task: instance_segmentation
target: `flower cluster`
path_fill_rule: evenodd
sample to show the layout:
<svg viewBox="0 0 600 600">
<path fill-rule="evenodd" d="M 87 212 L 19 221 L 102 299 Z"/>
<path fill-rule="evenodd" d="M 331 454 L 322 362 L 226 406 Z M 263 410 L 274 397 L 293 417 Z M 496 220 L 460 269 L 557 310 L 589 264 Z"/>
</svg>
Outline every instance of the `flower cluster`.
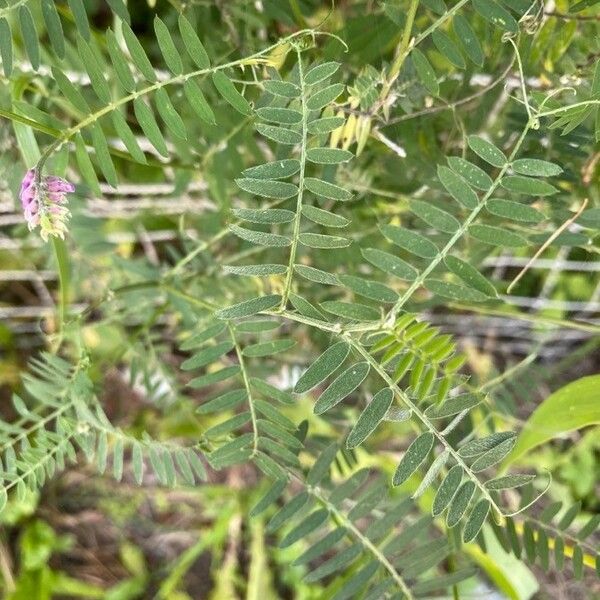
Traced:
<svg viewBox="0 0 600 600">
<path fill-rule="evenodd" d="M 64 235 L 67 230 L 67 222 L 71 214 L 66 205 L 67 201 L 66 194 L 74 192 L 74 185 L 59 177 L 53 176 L 40 176 L 35 169 L 30 169 L 26 174 L 21 185 L 20 198 L 24 212 L 24 216 L 30 230 L 40 226 L 40 235 L 46 242 L 49 236 L 57 236 L 64 240 Z"/>
</svg>

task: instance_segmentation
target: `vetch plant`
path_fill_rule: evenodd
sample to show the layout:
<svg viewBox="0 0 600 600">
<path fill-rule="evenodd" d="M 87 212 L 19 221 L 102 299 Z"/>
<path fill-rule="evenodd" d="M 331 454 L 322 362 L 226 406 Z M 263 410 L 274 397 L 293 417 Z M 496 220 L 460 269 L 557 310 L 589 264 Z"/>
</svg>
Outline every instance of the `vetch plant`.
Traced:
<svg viewBox="0 0 600 600">
<path fill-rule="evenodd" d="M 16 502 L 52 483 L 57 472 L 86 459 L 101 473 L 148 488 L 182 486 L 194 491 L 211 490 L 218 476 L 240 480 L 252 503 L 236 501 L 223 577 L 230 589 L 254 597 L 263 584 L 278 598 L 290 584 L 297 598 L 368 598 L 467 597 L 493 586 L 516 598 L 532 597 L 523 584 L 549 570 L 566 571 L 573 582 L 600 570 L 595 534 L 600 523 L 597 501 L 576 497 L 546 454 L 526 456 L 534 448 L 552 452 L 567 439 L 575 446 L 600 419 L 595 395 L 599 376 L 586 377 L 577 393 L 546 393 L 575 378 L 558 371 L 520 402 L 506 401 L 503 389 L 534 367 L 555 331 L 582 334 L 582 355 L 593 357 L 599 326 L 584 314 L 555 308 L 561 301 L 594 310 L 599 227 L 597 177 L 599 126 L 600 64 L 577 28 L 598 32 L 597 20 L 568 13 L 548 14 L 540 4 L 463 0 L 451 6 L 437 0 L 336 5 L 325 21 L 314 4 L 290 2 L 290 8 L 179 3 L 131 14 L 121 0 L 108 2 L 105 15 L 77 0 L 61 4 L 30 0 L 0 8 L 0 58 L 12 93 L 0 110 L 14 130 L 14 154 L 30 166 L 18 192 L 27 226 L 53 242 L 59 272 L 58 309 L 44 352 L 32 357 L 12 400 L 17 417 L 2 428 L 2 504 Z M 510 320 L 527 350 L 504 360 L 487 350 L 495 329 L 485 332 L 483 343 L 466 323 L 477 315 Z M 560 263 L 591 265 L 590 289 L 569 278 L 551 299 L 557 282 L 536 272 L 542 254 Z M 118 372 L 131 398 L 141 396 L 130 419 L 120 424 L 105 393 L 107 372 Z M 240 519 L 252 529 L 258 563 L 247 572 L 236 562 Z M 73 184 L 44 172 L 65 174 L 89 202 L 86 209 L 66 206 Z M 172 576 L 163 581 L 162 597 L 184 584 Z M 202 210 L 186 208 L 199 191 L 206 196 Z M 504 564 L 518 565 L 524 581 L 513 581 Z M 554 28 L 567 41 L 551 49 Z M 145 207 L 123 218 L 128 202 Z M 165 213 L 157 212 L 166 188 Z M 273 571 L 267 584 L 258 574 Z"/>
</svg>

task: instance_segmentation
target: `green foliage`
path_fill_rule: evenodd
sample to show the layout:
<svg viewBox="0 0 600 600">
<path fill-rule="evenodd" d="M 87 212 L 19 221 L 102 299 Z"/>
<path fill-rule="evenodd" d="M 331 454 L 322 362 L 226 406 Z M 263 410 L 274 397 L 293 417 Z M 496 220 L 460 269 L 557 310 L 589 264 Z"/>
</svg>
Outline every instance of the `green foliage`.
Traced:
<svg viewBox="0 0 600 600">
<path fill-rule="evenodd" d="M 107 2 L 112 27 L 103 29 L 82 0 L 60 3 L 26 0 L 0 7 L 0 56 L 10 93 L 2 94 L 0 113 L 14 128 L 17 151 L 29 167 L 78 180 L 77 196 L 108 195 L 128 187 L 169 183 L 174 205 L 200 182 L 211 204 L 200 216 L 140 215 L 139 231 L 171 225 L 178 238 L 158 253 L 150 242 L 144 253 L 106 252 L 108 231 L 96 231 L 73 200 L 74 227 L 67 242 L 76 282 L 70 285 L 65 256 L 61 256 L 61 308 L 47 351 L 32 359 L 12 402 L 17 419 L 3 424 L 1 508 L 38 490 L 81 457 L 116 480 L 193 488 L 216 472 L 243 466 L 255 474 L 243 486 L 266 488 L 262 497 L 242 516 L 251 523 L 253 556 L 247 588 L 249 598 L 273 583 L 261 577 L 271 552 L 321 598 L 428 597 L 467 590 L 478 573 L 473 557 L 486 552 L 486 532 L 492 529 L 501 547 L 525 561 L 561 571 L 568 556 L 576 579 L 599 564 L 596 547 L 587 541 L 600 524 L 597 514 L 571 532 L 582 506 L 546 503 L 551 478 L 504 471 L 530 451 L 564 433 L 597 424 L 597 377 L 581 379 L 546 397 L 517 434 L 518 408 L 501 404 L 496 388 L 513 370 L 490 377 L 460 340 L 432 322 L 438 308 L 489 313 L 512 310 L 504 283 L 484 260 L 511 252 L 523 260 L 554 243 L 572 249 L 580 261 L 594 262 L 600 226 L 597 191 L 590 183 L 596 163 L 583 156 L 598 138 L 600 67 L 580 66 L 576 103 L 559 82 L 586 48 L 579 45 L 565 58 L 543 37 L 547 21 L 527 3 L 412 1 L 407 12 L 388 1 L 371 17 L 352 17 L 334 34 L 336 17 L 322 30 L 287 26 L 319 20 L 302 14 L 312 4 L 291 2 L 291 10 L 266 6 L 251 18 L 223 6 L 224 22 L 212 28 L 210 6 L 162 7 L 145 32 L 121 0 Z M 109 365 L 122 368 L 166 423 L 175 411 L 186 422 L 182 436 L 153 431 L 144 424 L 120 428 L 107 417 L 100 382 Z M 115 326 L 118 349 L 101 350 L 93 343 L 96 326 Z M 247 25 L 234 50 L 222 33 L 232 17 Z M 531 91 L 530 80 L 539 63 L 550 71 L 533 88 L 552 78 L 553 90 Z M 220 593 L 229 594 L 239 584 L 226 563 Z M 492 80 L 471 97 L 465 93 L 480 70 Z M 558 315 L 561 323 L 598 334 L 597 325 Z M 170 593 L 184 575 L 186 557 L 162 587 Z M 265 22 L 285 19 L 288 36 L 279 38 Z M 495 89 L 505 78 L 517 80 L 512 96 Z M 378 27 L 377 48 L 369 46 L 362 30 Z M 515 315 L 547 326 L 555 315 Z M 543 278 L 522 293 L 536 297 Z M 75 298 L 85 305 L 80 311 L 66 305 Z"/>
</svg>

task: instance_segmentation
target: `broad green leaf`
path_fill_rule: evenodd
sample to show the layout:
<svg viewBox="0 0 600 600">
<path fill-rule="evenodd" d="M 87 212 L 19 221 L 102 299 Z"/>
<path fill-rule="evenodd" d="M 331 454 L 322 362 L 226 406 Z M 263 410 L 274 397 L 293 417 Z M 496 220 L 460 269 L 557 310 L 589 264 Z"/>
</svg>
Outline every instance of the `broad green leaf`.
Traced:
<svg viewBox="0 0 600 600">
<path fill-rule="evenodd" d="M 447 515 L 446 520 L 447 526 L 451 528 L 457 525 L 467 510 L 475 490 L 475 483 L 469 480 L 462 484 L 452 499 Z"/>
<path fill-rule="evenodd" d="M 300 96 L 301 92 L 300 88 L 296 85 L 290 82 L 275 80 L 267 80 L 263 82 L 264 89 L 272 94 L 287 98 L 296 98 Z"/>
<path fill-rule="evenodd" d="M 230 265 L 225 265 L 223 269 L 225 273 L 236 275 L 247 276 L 265 277 L 273 275 L 280 275 L 286 273 L 287 270 L 287 266 L 282 264 L 270 264 L 260 264 L 240 266 Z"/>
<path fill-rule="evenodd" d="M 485 483 L 485 487 L 491 490 L 500 490 L 517 488 L 526 485 L 535 479 L 535 475 L 525 474 L 511 474 L 506 476 L 502 476 L 492 480 L 490 480 Z"/>
<path fill-rule="evenodd" d="M 345 342 L 338 342 L 330 347 L 318 357 L 299 379 L 294 388 L 294 393 L 305 393 L 313 389 L 322 382 L 334 372 L 335 372 L 348 356 L 350 348 Z"/>
<path fill-rule="evenodd" d="M 146 80 L 152 83 L 156 81 L 156 76 L 153 68 L 141 44 L 127 23 L 122 23 L 122 31 L 124 39 L 132 59 L 134 63 Z"/>
<path fill-rule="evenodd" d="M 490 297 L 497 297 L 497 292 L 493 285 L 474 267 L 468 263 L 456 257 L 450 255 L 443 259 L 449 270 L 456 275 L 468 286 Z"/>
<path fill-rule="evenodd" d="M 245 178 L 240 178 L 235 180 L 236 184 L 243 190 L 249 193 L 268 198 L 283 199 L 290 198 L 298 194 L 298 187 L 291 183 L 279 181 L 261 179 Z"/>
<path fill-rule="evenodd" d="M 472 135 L 468 137 L 469 147 L 481 158 L 488 163 L 496 167 L 501 168 L 507 163 L 507 159 L 504 153 L 493 144 L 482 137 Z"/>
<path fill-rule="evenodd" d="M 359 321 L 377 321 L 381 316 L 378 310 L 372 307 L 357 303 L 351 303 L 339 301 L 324 301 L 319 305 L 327 312 L 343 318 Z"/>
<path fill-rule="evenodd" d="M 257 123 L 255 127 L 258 132 L 265 137 L 280 144 L 291 145 L 301 144 L 302 140 L 302 135 L 298 132 L 285 128 L 261 123 Z"/>
<path fill-rule="evenodd" d="M 369 280 L 350 275 L 340 275 L 339 280 L 342 284 L 350 289 L 358 295 L 374 300 L 385 303 L 395 303 L 398 299 L 398 294 L 393 290 L 384 284 L 373 280 Z"/>
<path fill-rule="evenodd" d="M 376 267 L 385 272 L 406 281 L 413 281 L 417 276 L 417 271 L 409 264 L 400 258 L 386 252 L 373 248 L 368 248 L 360 251 L 364 258 Z"/>
<path fill-rule="evenodd" d="M 473 63 L 481 67 L 484 61 L 484 56 L 482 48 L 477 36 L 468 21 L 464 16 L 459 14 L 454 16 L 453 21 L 453 28 L 466 54 Z"/>
<path fill-rule="evenodd" d="M 410 201 L 410 207 L 413 213 L 419 217 L 429 225 L 440 231 L 448 233 L 454 233 L 460 228 L 460 222 L 451 214 L 435 206 L 430 203 L 417 200 Z"/>
<path fill-rule="evenodd" d="M 335 406 L 359 387 L 369 373 L 370 367 L 367 362 L 361 362 L 353 364 L 349 367 L 337 377 L 321 395 L 315 404 L 314 409 L 314 413 L 318 415 L 323 414 Z"/>
<path fill-rule="evenodd" d="M 465 61 L 459 49 L 452 39 L 444 32 L 440 28 L 433 31 L 431 38 L 438 51 L 451 63 L 459 69 L 465 69 L 466 65 Z"/>
<path fill-rule="evenodd" d="M 519 222 L 530 223 L 539 223 L 547 218 L 539 211 L 531 206 L 508 200 L 491 198 L 486 203 L 486 208 L 488 212 L 497 216 Z"/>
<path fill-rule="evenodd" d="M 468 209 L 472 209 L 476 208 L 479 202 L 477 195 L 469 186 L 466 181 L 455 173 L 449 168 L 445 166 L 438 166 L 437 173 L 440 181 L 449 194 L 460 204 Z"/>
<path fill-rule="evenodd" d="M 471 236 L 481 241 L 495 246 L 518 247 L 528 246 L 528 241 L 520 235 L 511 231 L 496 226 L 482 225 L 476 224 L 470 226 L 468 231 Z"/>
<path fill-rule="evenodd" d="M 191 79 L 187 79 L 184 84 L 183 87 L 185 95 L 191 107 L 198 116 L 202 120 L 209 124 L 216 124 L 214 113 L 205 98 L 200 88 L 196 82 Z"/>
<path fill-rule="evenodd" d="M 297 173 L 300 169 L 300 162 L 296 159 L 285 159 L 262 164 L 247 169 L 243 171 L 243 176 L 254 179 L 281 179 L 289 177 Z"/>
<path fill-rule="evenodd" d="M 320 110 L 335 100 L 344 90 L 345 86 L 339 82 L 328 86 L 310 96 L 306 102 L 306 106 L 308 110 Z"/>
<path fill-rule="evenodd" d="M 401 460 L 394 474 L 392 482 L 394 486 L 398 486 L 405 482 L 418 468 L 427 457 L 434 445 L 434 435 L 430 432 L 425 432 L 415 439 L 409 446 Z"/>
<path fill-rule="evenodd" d="M 335 148 L 324 148 L 319 147 L 315 148 L 311 148 L 307 150 L 306 156 L 309 161 L 319 164 L 337 164 L 347 162 L 352 159 L 353 155 L 352 153 L 346 150 Z"/>
<path fill-rule="evenodd" d="M 493 181 L 486 172 L 472 163 L 456 156 L 446 158 L 451 169 L 473 187 L 486 191 L 492 187 Z"/>
<path fill-rule="evenodd" d="M 238 209 L 232 209 L 232 214 L 238 219 L 250 222 L 264 224 L 276 224 L 287 223 L 293 221 L 295 217 L 295 213 L 289 210 L 281 209 L 251 209 L 242 208 Z"/>
<path fill-rule="evenodd" d="M 240 227 L 236 225 L 230 225 L 229 230 L 238 237 L 246 241 L 259 245 L 273 247 L 288 247 L 291 243 L 291 239 L 285 236 L 257 231 Z"/>
<path fill-rule="evenodd" d="M 136 85 L 130 70 L 128 63 L 125 58 L 122 50 L 113 31 L 108 29 L 105 37 L 107 45 L 107 49 L 118 79 L 120 83 L 126 91 L 131 93 L 135 90 Z"/>
<path fill-rule="evenodd" d="M 157 16 L 155 16 L 154 23 L 154 28 L 158 44 L 166 64 L 169 69 L 175 75 L 180 75 L 183 71 L 183 64 L 179 53 L 174 43 L 168 28 L 162 20 Z"/>
<path fill-rule="evenodd" d="M 420 234 L 411 230 L 397 226 L 391 225 L 384 225 L 380 227 L 382 233 L 389 241 L 413 254 L 425 258 L 432 259 L 439 253 L 438 248 L 429 240 Z"/>
<path fill-rule="evenodd" d="M 320 208 L 309 205 L 303 205 L 302 210 L 302 215 L 315 223 L 328 227 L 343 228 L 350 224 L 349 220 L 341 216 Z"/>
<path fill-rule="evenodd" d="M 5 18 L 0 18 L 0 57 L 2 60 L 4 74 L 7 79 L 12 75 L 13 62 L 12 41 L 12 35 L 10 26 L 8 22 Z M 43 5 L 45 5 L 52 0 L 45 0 Z"/>
<path fill-rule="evenodd" d="M 194 370 L 202 368 L 216 361 L 229 352 L 235 347 L 232 341 L 224 341 L 208 347 L 196 353 L 191 357 L 185 360 L 181 365 L 181 370 Z"/>
<path fill-rule="evenodd" d="M 216 317 L 220 319 L 232 319 L 250 316 L 273 308 L 281 302 L 281 296 L 274 294 L 263 296 L 239 303 L 220 310 L 215 313 Z"/>
<path fill-rule="evenodd" d="M 83 0 L 67 0 L 75 21 L 76 27 L 80 34 L 86 41 L 90 39 L 90 30 Z"/>
<path fill-rule="evenodd" d="M 439 86 L 437 80 L 437 76 L 429 61 L 424 54 L 417 48 L 414 47 L 410 55 L 417 74 L 424 87 L 434 96 L 439 96 Z"/>
<path fill-rule="evenodd" d="M 148 105 L 141 97 L 136 97 L 133 102 L 134 113 L 138 122 L 144 133 L 152 144 L 161 155 L 165 157 L 169 157 L 169 152 L 162 133 L 157 123 L 151 108 Z"/>
<path fill-rule="evenodd" d="M 252 108 L 246 99 L 240 94 L 231 80 L 221 71 L 216 71 L 212 73 L 212 80 L 215 87 L 224 100 L 230 104 L 235 110 L 246 116 L 252 115 Z"/>
<path fill-rule="evenodd" d="M 318 179 L 311 177 L 306 177 L 304 181 L 305 188 L 316 195 L 324 198 L 339 201 L 347 201 L 352 198 L 352 194 L 348 191 L 334 184 Z"/>
<path fill-rule="evenodd" d="M 293 347 L 297 343 L 293 340 L 287 339 L 279 339 L 255 344 L 245 347 L 242 354 L 247 357 L 263 357 L 286 351 Z"/>
<path fill-rule="evenodd" d="M 534 159 L 516 159 L 511 165 L 515 172 L 522 175 L 538 177 L 547 177 L 560 175 L 563 171 L 560 166 L 544 160 Z"/>
<path fill-rule="evenodd" d="M 519 30 L 518 23 L 506 9 L 493 0 L 472 0 L 473 9 L 491 23 L 513 34 L 517 34 Z"/>
<path fill-rule="evenodd" d="M 558 192 L 557 188 L 545 181 L 518 175 L 504 177 L 501 182 L 502 187 L 512 192 L 537 196 L 545 196 L 552 195 Z"/>
<path fill-rule="evenodd" d="M 337 276 L 316 268 L 304 265 L 294 265 L 294 271 L 306 279 L 313 282 L 325 285 L 340 285 L 340 282 Z"/>
<path fill-rule="evenodd" d="M 309 122 L 307 127 L 309 132 L 315 135 L 319 135 L 329 133 L 337 129 L 343 125 L 345 121 L 342 117 L 323 117 Z"/>
<path fill-rule="evenodd" d="M 470 467 L 473 472 L 478 472 L 486 469 L 500 462 L 505 458 L 515 445 L 517 438 L 511 437 L 492 448 L 477 458 Z"/>
<path fill-rule="evenodd" d="M 163 87 L 155 91 L 155 101 L 158 112 L 168 129 L 177 137 L 184 140 L 187 139 L 187 129 L 185 124 L 180 116 L 175 109 L 171 101 L 167 92 Z"/>
<path fill-rule="evenodd" d="M 63 59 L 65 55 L 65 51 L 64 34 L 61 21 L 57 10 L 53 0 L 42 0 L 41 4 L 44 21 L 46 25 L 46 29 L 53 49 L 56 55 L 59 59 Z M 2 38 L 2 33 L 0 30 L 0 41 Z"/>
<path fill-rule="evenodd" d="M 460 484 L 463 473 L 462 467 L 459 465 L 454 465 L 448 472 L 435 495 L 432 507 L 432 513 L 434 517 L 436 517 L 443 513 L 452 500 Z"/>
<path fill-rule="evenodd" d="M 258 117 L 264 120 L 286 125 L 291 125 L 299 123 L 302 119 L 302 113 L 296 110 L 287 108 L 267 107 L 259 108 L 255 111 Z"/>
<path fill-rule="evenodd" d="M 490 509 L 490 502 L 486 499 L 481 499 L 474 507 L 465 525 L 463 533 L 463 541 L 467 543 L 475 539 L 483 525 Z"/>
<path fill-rule="evenodd" d="M 577 430 L 587 426 L 600 424 L 600 402 L 598 402 L 598 391 L 600 387 L 600 375 L 592 375 L 572 382 L 561 388 L 546 398 L 537 408 L 527 420 L 518 438 L 515 446 L 503 465 L 505 467 L 513 463 L 536 447 L 552 439 L 558 438 L 569 432 Z"/>
<path fill-rule="evenodd" d="M 210 60 L 203 45 L 196 33 L 194 28 L 184 15 L 181 12 L 178 21 L 179 28 L 183 42 L 189 55 L 196 65 L 201 69 L 208 69 L 210 66 Z"/>
<path fill-rule="evenodd" d="M 333 249 L 346 247 L 351 244 L 351 240 L 338 236 L 333 236 L 309 233 L 301 233 L 298 237 L 299 241 L 304 245 L 308 247 L 322 249 Z"/>
<path fill-rule="evenodd" d="M 388 388 L 384 388 L 375 395 L 361 414 L 347 438 L 346 443 L 346 448 L 354 448 L 360 445 L 376 428 L 386 415 L 392 403 L 394 394 L 392 390 Z"/>
<path fill-rule="evenodd" d="M 304 81 L 306 85 L 313 85 L 321 82 L 328 78 L 332 75 L 339 69 L 340 63 L 334 62 L 327 62 L 315 66 L 309 69 L 304 76 Z"/>
</svg>

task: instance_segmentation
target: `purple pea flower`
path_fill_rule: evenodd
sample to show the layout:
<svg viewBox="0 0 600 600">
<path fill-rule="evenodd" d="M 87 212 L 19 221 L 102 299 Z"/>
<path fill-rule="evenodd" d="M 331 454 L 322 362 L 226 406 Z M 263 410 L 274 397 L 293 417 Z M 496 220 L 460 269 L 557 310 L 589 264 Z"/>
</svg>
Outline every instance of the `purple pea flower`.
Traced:
<svg viewBox="0 0 600 600">
<path fill-rule="evenodd" d="M 46 242 L 49 236 L 57 236 L 64 240 L 64 235 L 67 230 L 67 222 L 70 216 L 70 212 L 66 206 L 67 202 L 66 194 L 74 192 L 74 185 L 57 176 L 45 176 L 39 177 L 35 169 L 30 169 L 25 175 L 21 185 L 20 198 L 25 219 L 30 230 L 40 226 L 40 235 Z"/>
</svg>

